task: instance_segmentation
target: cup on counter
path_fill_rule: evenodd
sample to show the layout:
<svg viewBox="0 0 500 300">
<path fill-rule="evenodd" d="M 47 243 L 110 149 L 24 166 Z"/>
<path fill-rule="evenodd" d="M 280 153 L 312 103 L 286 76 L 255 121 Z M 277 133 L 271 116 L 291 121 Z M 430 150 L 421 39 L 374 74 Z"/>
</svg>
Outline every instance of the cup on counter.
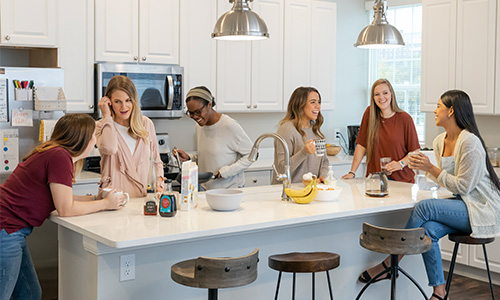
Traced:
<svg viewBox="0 0 500 300">
<path fill-rule="evenodd" d="M 126 199 L 122 204 L 121 202 L 120 206 L 124 206 L 128 203 L 130 198 L 128 193 L 126 193 L 122 191 L 117 191 L 113 194 L 116 195 L 126 195 Z M 102 198 L 105 198 L 109 192 L 110 192 L 114 189 L 112 188 L 103 188 L 102 191 Z"/>
<path fill-rule="evenodd" d="M 324 139 L 315 139 L 314 141 L 316 149 L 316 156 L 324 156 L 326 152 L 326 140 Z"/>
<path fill-rule="evenodd" d="M 387 175 L 391 175 L 393 173 L 389 171 L 387 169 L 387 163 L 388 165 L 391 161 L 391 157 L 382 157 L 384 158 L 380 158 L 380 162 L 381 172 L 383 172 Z"/>
</svg>

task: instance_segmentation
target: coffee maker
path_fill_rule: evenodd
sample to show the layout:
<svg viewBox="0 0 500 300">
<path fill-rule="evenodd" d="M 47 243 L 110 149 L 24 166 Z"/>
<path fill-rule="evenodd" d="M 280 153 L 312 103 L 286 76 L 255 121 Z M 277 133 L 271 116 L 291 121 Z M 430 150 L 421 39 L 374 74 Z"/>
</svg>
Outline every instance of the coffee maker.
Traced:
<svg viewBox="0 0 500 300">
<path fill-rule="evenodd" d="M 349 155 L 353 155 L 355 150 L 356 145 L 356 141 L 360 127 L 359 125 L 349 125 L 348 127 L 347 125 L 348 139 L 348 153 Z"/>
</svg>

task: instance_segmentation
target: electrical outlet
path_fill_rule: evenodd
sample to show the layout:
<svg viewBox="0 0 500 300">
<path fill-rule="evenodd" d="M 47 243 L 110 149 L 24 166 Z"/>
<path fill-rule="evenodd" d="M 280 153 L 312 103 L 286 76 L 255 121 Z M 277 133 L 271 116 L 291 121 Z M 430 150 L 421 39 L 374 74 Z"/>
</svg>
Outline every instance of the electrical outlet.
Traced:
<svg viewBox="0 0 500 300">
<path fill-rule="evenodd" d="M 127 255 L 124 255 L 120 256 L 120 281 L 124 281 L 133 280 L 135 279 L 135 254 L 131 254 Z"/>
<path fill-rule="evenodd" d="M 340 134 L 340 129 L 334 129 L 334 144 L 339 145 L 340 145 L 340 141 L 341 135 L 340 137 L 341 132 Z"/>
</svg>

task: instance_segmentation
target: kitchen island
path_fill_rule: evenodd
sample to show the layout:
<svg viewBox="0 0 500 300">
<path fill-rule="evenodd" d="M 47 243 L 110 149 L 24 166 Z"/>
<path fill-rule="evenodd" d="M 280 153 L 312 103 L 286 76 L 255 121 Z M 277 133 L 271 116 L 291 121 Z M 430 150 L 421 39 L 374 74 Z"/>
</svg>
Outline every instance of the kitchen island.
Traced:
<svg viewBox="0 0 500 300">
<path fill-rule="evenodd" d="M 170 279 L 170 266 L 177 262 L 201 256 L 223 257 L 244 255 L 256 248 L 260 249 L 259 275 L 255 282 L 247 286 L 219 291 L 220 299 L 268 299 L 273 297 L 278 273 L 267 266 L 267 257 L 272 254 L 299 251 L 328 251 L 338 253 L 341 258 L 340 267 L 331 272 L 335 299 L 353 299 L 363 285 L 356 280 L 359 273 L 383 259 L 384 255 L 365 250 L 359 244 L 362 223 L 367 222 L 381 226 L 402 228 L 417 200 L 431 197 L 430 192 L 419 191 L 411 184 L 390 182 L 390 195 L 383 198 L 372 198 L 364 195 L 364 179 L 339 181 L 338 185 L 343 188 L 338 200 L 327 202 L 313 202 L 305 205 L 280 201 L 281 185 L 245 188 L 243 201 L 239 209 L 231 212 L 217 212 L 210 209 L 201 192 L 198 207 L 191 211 L 181 211 L 173 218 L 143 215 L 143 198 L 131 199 L 123 210 L 102 212 L 84 216 L 60 218 L 54 213 L 50 219 L 58 225 L 59 255 L 59 299 L 206 299 L 207 291 L 178 285 Z M 401 265 L 425 287 L 427 282 L 421 256 L 407 256 Z M 120 281 L 120 256 L 135 254 L 135 280 Z M 362 299 L 378 299 L 387 298 L 389 294 L 389 280 L 373 285 Z M 308 299 L 310 295 L 310 274 L 298 274 L 297 299 Z M 419 299 L 419 293 L 404 277 L 398 279 L 398 294 L 410 299 Z M 320 273 L 316 277 L 316 287 L 318 299 L 325 299 L 327 295 L 325 275 Z M 280 292 L 282 299 L 290 298 L 291 274 L 284 274 L 282 281 L 282 288 Z M 440 196 L 448 196 L 447 192 L 440 190 Z"/>
</svg>

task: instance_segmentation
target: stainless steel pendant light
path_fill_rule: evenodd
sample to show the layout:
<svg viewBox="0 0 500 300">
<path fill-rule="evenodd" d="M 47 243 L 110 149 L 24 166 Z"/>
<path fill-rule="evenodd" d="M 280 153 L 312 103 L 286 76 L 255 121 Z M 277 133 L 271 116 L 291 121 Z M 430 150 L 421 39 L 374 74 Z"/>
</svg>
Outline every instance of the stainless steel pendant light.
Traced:
<svg viewBox="0 0 500 300">
<path fill-rule="evenodd" d="M 385 13 L 387 9 L 387 0 L 375 0 L 374 8 L 374 19 L 371 25 L 364 28 L 359 35 L 357 41 L 353 46 L 360 48 L 380 48 L 403 47 L 405 44 L 399 31 L 387 22 Z"/>
<path fill-rule="evenodd" d="M 212 34 L 212 38 L 226 40 L 256 40 L 269 38 L 269 35 L 267 27 L 265 23 L 258 14 L 252 11 L 249 6 L 248 2 L 252 2 L 254 0 L 229 0 L 230 3 L 234 3 L 232 9 L 221 16 L 218 20 L 215 26 Z"/>
</svg>

